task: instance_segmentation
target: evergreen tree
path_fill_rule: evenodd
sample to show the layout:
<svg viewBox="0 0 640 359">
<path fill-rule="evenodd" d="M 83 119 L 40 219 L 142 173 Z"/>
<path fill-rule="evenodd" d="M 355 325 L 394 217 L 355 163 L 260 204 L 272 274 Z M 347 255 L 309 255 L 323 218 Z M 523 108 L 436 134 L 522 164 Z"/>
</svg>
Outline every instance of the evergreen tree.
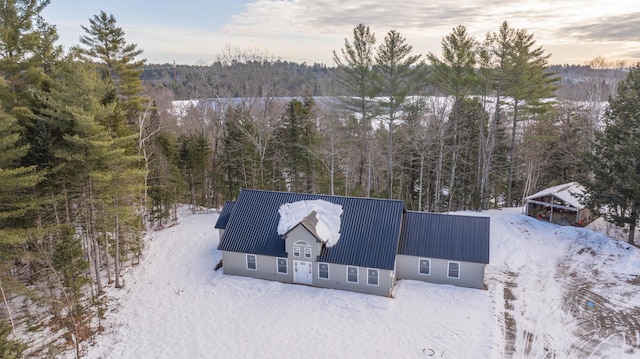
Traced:
<svg viewBox="0 0 640 359">
<path fill-rule="evenodd" d="M 19 161 L 28 152 L 28 146 L 19 144 L 20 135 L 17 131 L 16 120 L 2 111 L 0 111 L 0 232 L 1 243 L 9 243 L 14 242 L 13 237 L 1 230 L 15 227 L 16 223 L 26 224 L 19 220 L 24 217 L 27 211 L 34 209 L 34 205 L 30 200 L 30 196 L 26 195 L 30 189 L 38 183 L 41 179 L 41 174 L 37 174 L 35 166 L 23 167 L 19 165 Z"/>
<path fill-rule="evenodd" d="M 596 134 L 592 154 L 588 154 L 586 158 L 588 164 L 593 172 L 593 180 L 587 181 L 585 185 L 587 189 L 586 197 L 590 206 L 604 216 L 606 220 L 619 226 L 629 226 L 628 239 L 629 244 L 635 244 L 635 233 L 639 219 L 640 191 L 640 64 L 636 64 L 629 72 L 626 79 L 618 85 L 617 95 L 609 100 L 609 107 L 605 115 L 606 126 L 603 132 Z"/>
<path fill-rule="evenodd" d="M 357 135 L 360 147 L 357 180 L 357 186 L 361 189 L 359 194 L 367 197 L 371 194 L 372 168 L 369 140 L 369 135 L 371 127 L 371 119 L 374 114 L 375 103 L 373 98 L 377 95 L 376 76 L 374 69 L 375 36 L 365 24 L 359 24 L 353 30 L 353 44 L 346 39 L 340 56 L 335 50 L 332 54 L 337 67 L 337 81 L 347 95 L 340 99 L 340 106 L 344 109 L 358 114 L 359 128 Z M 365 171 L 367 180 L 364 184 Z"/>
<path fill-rule="evenodd" d="M 461 123 L 466 120 L 472 120 L 478 116 L 467 117 L 463 115 L 468 102 L 464 101 L 478 85 L 478 76 L 475 69 L 477 40 L 468 34 L 465 26 L 459 25 L 448 35 L 442 41 L 442 60 L 430 52 L 427 56 L 432 67 L 430 80 L 439 90 L 453 98 L 453 103 L 451 113 L 449 117 L 448 128 L 446 132 L 450 135 L 448 148 L 450 153 L 448 157 L 449 169 L 449 182 L 446 186 L 449 193 L 448 211 L 452 210 L 453 201 L 451 199 L 456 193 L 457 187 L 458 167 L 461 161 L 460 156 L 462 145 L 460 134 L 460 127 L 469 125 Z M 441 156 L 446 155 L 441 152 Z"/>
<path fill-rule="evenodd" d="M 156 223 L 162 226 L 170 219 L 177 219 L 176 206 L 183 193 L 185 185 L 184 179 L 181 175 L 177 160 L 177 139 L 169 132 L 163 131 L 159 133 L 154 142 L 155 149 L 154 152 L 155 163 L 150 172 L 149 179 L 149 195 L 151 202 L 150 220 L 152 225 Z"/>
<path fill-rule="evenodd" d="M 47 150 L 47 145 L 51 140 L 51 130 L 46 122 L 36 117 L 41 105 L 35 98 L 48 90 L 51 84 L 50 74 L 58 61 L 62 51 L 60 46 L 54 45 L 58 38 L 55 27 L 48 24 L 43 20 L 40 14 L 49 3 L 49 0 L 13 0 L 0 2 L 0 75 L 6 82 L 7 87 L 0 91 L 0 102 L 3 108 L 16 119 L 22 128 L 22 141 L 29 144 L 29 154 L 23 158 L 22 164 L 26 166 L 32 165 L 45 166 L 51 157 Z"/>
<path fill-rule="evenodd" d="M 318 137 L 316 126 L 312 114 L 314 104 L 312 99 L 305 97 L 302 101 L 294 99 L 289 102 L 287 111 L 280 121 L 279 127 L 276 131 L 279 150 L 282 154 L 287 187 L 292 191 L 299 192 L 313 192 L 314 168 L 314 159 L 312 156 Z"/>
<path fill-rule="evenodd" d="M 179 148 L 178 155 L 178 162 L 187 184 L 186 200 L 194 210 L 197 206 L 206 206 L 210 205 L 210 194 L 208 185 L 210 169 L 210 156 L 211 154 L 210 145 L 207 138 L 201 134 L 196 134 L 189 136 L 182 136 L 178 138 L 178 144 Z"/>
<path fill-rule="evenodd" d="M 430 81 L 440 90 L 444 93 L 454 97 L 455 101 L 462 97 L 470 95 L 477 86 L 478 82 L 478 76 L 475 70 L 476 62 L 476 52 L 477 42 L 474 37 L 468 34 L 467 30 L 463 25 L 459 25 L 448 35 L 442 40 L 442 57 L 441 59 L 432 53 L 428 53 L 427 57 L 432 67 L 432 71 L 430 75 Z"/>
<path fill-rule="evenodd" d="M 420 55 L 411 55 L 412 47 L 406 43 L 406 39 L 395 30 L 391 30 L 387 34 L 382 45 L 378 48 L 376 56 L 376 63 L 379 74 L 379 87 L 384 98 L 380 104 L 388 117 L 387 148 L 387 182 L 386 189 L 388 198 L 393 198 L 393 183 L 394 179 L 393 170 L 393 141 L 395 129 L 395 121 L 405 105 L 406 97 L 417 89 L 420 82 L 419 70 L 416 66 Z"/>
<path fill-rule="evenodd" d="M 19 144 L 20 137 L 15 119 L 0 109 L 0 288 L 11 323 L 6 323 L 4 318 L 0 318 L 0 358 L 20 358 L 27 346 L 14 338 L 10 340 L 10 332 L 13 328 L 12 309 L 6 300 L 8 292 L 19 291 L 23 286 L 8 276 L 22 272 L 13 266 L 24 258 L 28 229 L 32 226 L 30 222 L 25 220 L 29 212 L 33 212 L 36 207 L 31 194 L 32 187 L 42 180 L 42 174 L 36 171 L 36 166 L 23 167 L 19 165 L 19 161 L 27 152 L 29 146 Z M 0 88 L 4 84 L 0 77 Z M 13 284 L 7 286 L 7 282 Z"/>
<path fill-rule="evenodd" d="M 142 97 L 143 86 L 140 77 L 144 69 L 145 60 L 136 60 L 135 58 L 142 54 L 142 50 L 137 48 L 137 44 L 130 44 L 126 42 L 124 30 L 116 25 L 116 20 L 114 16 L 103 11 L 91 18 L 89 27 L 81 26 L 86 33 L 79 40 L 87 48 L 81 48 L 80 53 L 90 60 L 98 61 L 105 65 L 105 75 L 113 85 L 119 108 L 124 114 L 128 124 L 133 124 L 148 100 Z M 123 130 L 116 116 L 113 123 L 110 127 L 118 133 Z"/>
<path fill-rule="evenodd" d="M 23 343 L 14 339 L 10 339 L 10 325 L 3 320 L 0 320 L 0 358 L 7 359 L 17 359 L 24 358 L 23 352 L 28 348 L 27 343 Z"/>
<path fill-rule="evenodd" d="M 545 54 L 542 47 L 535 47 L 535 41 L 532 34 L 523 29 L 517 29 L 513 34 L 508 61 L 509 76 L 506 80 L 505 94 L 511 98 L 512 120 L 510 149 L 509 154 L 509 167 L 506 199 L 508 207 L 514 202 L 512 194 L 514 183 L 515 157 L 517 126 L 520 121 L 528 115 L 538 118 L 549 112 L 552 103 L 548 100 L 553 97 L 557 88 L 556 83 L 557 79 L 554 73 L 548 70 L 548 59 L 550 55 Z"/>
<path fill-rule="evenodd" d="M 251 158 L 256 156 L 251 150 L 251 146 L 246 143 L 244 133 L 252 129 L 243 130 L 242 127 L 251 125 L 250 123 L 244 124 L 242 120 L 243 116 L 241 107 L 235 107 L 227 110 L 225 114 L 224 125 L 224 134 L 222 154 L 223 170 L 224 181 L 226 184 L 224 191 L 226 198 L 236 198 L 241 188 L 248 188 L 253 181 L 253 168 Z"/>
<path fill-rule="evenodd" d="M 48 44 L 52 44 L 57 38 L 54 28 L 48 27 L 39 15 L 49 3 L 49 0 L 9 0 L 0 2 L 0 73 L 5 79 L 9 87 L 10 92 L 3 92 L 2 104 L 6 110 L 13 110 L 13 115 L 21 116 L 17 119 L 22 122 L 22 116 L 28 116 L 29 90 L 40 89 L 45 78 L 41 60 L 43 61 L 42 51 Z M 43 33 L 38 31 L 44 28 L 48 28 Z M 46 33 L 47 37 L 43 37 Z"/>
</svg>

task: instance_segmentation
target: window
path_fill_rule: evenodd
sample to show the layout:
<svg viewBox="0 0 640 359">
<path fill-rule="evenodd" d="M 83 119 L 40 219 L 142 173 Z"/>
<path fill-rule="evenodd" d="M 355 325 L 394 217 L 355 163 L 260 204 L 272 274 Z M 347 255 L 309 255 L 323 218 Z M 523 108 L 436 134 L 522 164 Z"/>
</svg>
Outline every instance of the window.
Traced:
<svg viewBox="0 0 640 359">
<path fill-rule="evenodd" d="M 283 274 L 287 274 L 287 259 L 285 258 L 277 258 L 277 272 Z"/>
<path fill-rule="evenodd" d="M 368 269 L 367 272 L 367 284 L 370 285 L 378 286 L 379 284 L 379 270 L 377 269 Z"/>
<path fill-rule="evenodd" d="M 294 246 L 293 249 L 293 256 L 296 257 L 300 257 L 300 247 L 298 247 Z"/>
<path fill-rule="evenodd" d="M 318 263 L 318 277 L 321 279 L 329 279 L 329 265 L 326 263 Z"/>
<path fill-rule="evenodd" d="M 420 258 L 419 261 L 419 274 L 428 275 L 430 275 L 430 259 L 426 259 Z"/>
<path fill-rule="evenodd" d="M 247 254 L 246 257 L 246 265 L 247 269 L 252 270 L 257 270 L 256 256 L 255 255 Z"/>
<path fill-rule="evenodd" d="M 311 248 L 304 248 L 304 257 L 307 258 L 311 258 L 311 253 L 312 255 Z"/>
<path fill-rule="evenodd" d="M 448 262 L 448 277 L 451 278 L 459 278 L 460 276 L 460 263 L 458 262 Z"/>
<path fill-rule="evenodd" d="M 347 282 L 356 283 L 358 283 L 358 268 L 356 267 L 352 267 L 348 266 L 347 269 Z"/>
</svg>

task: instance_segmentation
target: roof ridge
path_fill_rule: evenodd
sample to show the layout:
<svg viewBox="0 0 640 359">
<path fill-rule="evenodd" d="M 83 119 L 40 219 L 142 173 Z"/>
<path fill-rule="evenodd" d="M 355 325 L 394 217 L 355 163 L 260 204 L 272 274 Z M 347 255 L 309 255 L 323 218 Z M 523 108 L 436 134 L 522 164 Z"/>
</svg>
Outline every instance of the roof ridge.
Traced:
<svg viewBox="0 0 640 359">
<path fill-rule="evenodd" d="M 382 201 L 395 202 L 402 202 L 404 205 L 404 201 L 400 199 L 392 199 L 373 197 L 348 196 L 317 193 L 294 192 L 284 191 L 267 190 L 261 189 L 246 189 L 244 188 L 240 190 L 242 191 L 260 192 L 267 193 L 284 193 L 296 195 L 303 195 L 318 196 L 338 198 L 348 198 L 366 200 Z"/>
</svg>

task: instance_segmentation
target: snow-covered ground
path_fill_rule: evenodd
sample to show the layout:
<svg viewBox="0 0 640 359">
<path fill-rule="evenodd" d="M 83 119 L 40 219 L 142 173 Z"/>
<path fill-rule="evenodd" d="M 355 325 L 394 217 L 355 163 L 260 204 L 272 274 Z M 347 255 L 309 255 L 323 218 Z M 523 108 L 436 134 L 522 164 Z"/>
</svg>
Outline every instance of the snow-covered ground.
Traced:
<svg viewBox="0 0 640 359">
<path fill-rule="evenodd" d="M 143 263 L 125 272 L 125 290 L 108 289 L 111 301 L 104 332 L 85 348 L 87 358 L 268 358 L 277 357 L 411 358 L 416 357 L 461 358 L 585 358 L 640 358 L 640 251 L 588 229 L 558 226 L 523 216 L 519 208 L 467 214 L 491 216 L 491 262 L 486 271 L 487 291 L 403 280 L 398 282 L 392 298 L 224 275 L 213 269 L 222 256 L 217 250 L 218 234 L 213 228 L 218 214 L 183 214 L 178 225 L 150 234 Z"/>
</svg>

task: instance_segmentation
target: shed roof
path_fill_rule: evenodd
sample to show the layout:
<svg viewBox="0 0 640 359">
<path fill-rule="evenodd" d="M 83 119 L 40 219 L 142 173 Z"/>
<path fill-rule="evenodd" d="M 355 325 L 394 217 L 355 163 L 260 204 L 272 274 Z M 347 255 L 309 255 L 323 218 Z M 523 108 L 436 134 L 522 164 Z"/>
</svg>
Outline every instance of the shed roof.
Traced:
<svg viewBox="0 0 640 359">
<path fill-rule="evenodd" d="M 214 228 L 219 229 L 225 229 L 226 226 L 229 219 L 235 203 L 234 201 L 226 201 L 224 205 L 220 214 L 219 215 L 215 225 Z"/>
<path fill-rule="evenodd" d="M 486 217 L 463 216 L 457 215 L 435 213 L 417 212 L 406 212 L 398 253 L 406 255 L 481 263 L 489 264 L 490 230 L 490 219 Z"/>
<path fill-rule="evenodd" d="M 581 198 L 585 193 L 585 188 L 577 182 L 570 182 L 567 183 L 548 188 L 526 197 L 525 200 L 536 200 L 551 195 L 561 200 L 571 206 L 577 209 L 581 209 L 585 208 L 584 204 L 581 202 Z"/>
<path fill-rule="evenodd" d="M 225 229 L 225 235 L 218 246 L 218 250 L 282 257 L 286 256 L 285 249 L 285 242 L 277 233 L 279 218 L 278 209 L 282 204 L 308 200 L 320 199 L 341 205 L 343 209 L 340 227 L 340 241 L 330 248 L 325 247 L 316 260 L 323 262 L 392 270 L 394 266 L 400 235 L 405 204 L 399 200 L 393 200 L 308 194 L 243 189 L 233 207 L 234 207 Z"/>
</svg>

